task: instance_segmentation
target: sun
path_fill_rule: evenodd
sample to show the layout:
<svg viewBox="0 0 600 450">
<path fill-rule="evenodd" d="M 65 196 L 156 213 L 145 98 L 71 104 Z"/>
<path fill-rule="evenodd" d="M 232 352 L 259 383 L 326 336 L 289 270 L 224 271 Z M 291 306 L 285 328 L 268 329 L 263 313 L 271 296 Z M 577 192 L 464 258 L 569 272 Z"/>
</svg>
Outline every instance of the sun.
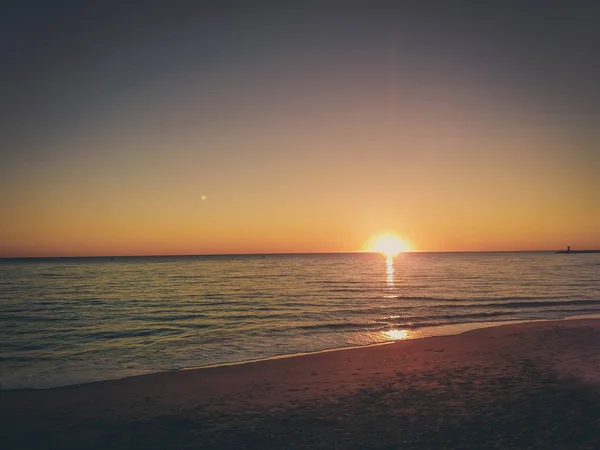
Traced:
<svg viewBox="0 0 600 450">
<path fill-rule="evenodd" d="M 391 233 L 384 233 L 372 237 L 367 245 L 367 250 L 371 252 L 376 252 L 381 253 L 388 257 L 392 257 L 402 252 L 408 251 L 410 247 L 408 243 Z"/>
</svg>

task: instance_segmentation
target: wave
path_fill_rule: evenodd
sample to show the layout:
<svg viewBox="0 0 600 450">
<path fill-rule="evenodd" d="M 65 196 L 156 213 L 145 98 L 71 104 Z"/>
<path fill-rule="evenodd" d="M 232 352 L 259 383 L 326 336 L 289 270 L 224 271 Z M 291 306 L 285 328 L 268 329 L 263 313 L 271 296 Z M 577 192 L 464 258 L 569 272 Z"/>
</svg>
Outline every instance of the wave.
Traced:
<svg viewBox="0 0 600 450">
<path fill-rule="evenodd" d="M 477 302 L 471 303 L 449 303 L 427 306 L 426 310 L 445 310 L 450 308 L 465 309 L 477 308 L 478 309 L 484 309 L 488 308 L 495 309 L 509 309 L 534 308 L 543 307 L 566 306 L 600 305 L 600 300 L 593 300 L 586 299 L 582 300 L 573 300 L 551 301 L 546 300 L 524 301 L 500 302 L 495 302 L 481 303 Z M 349 313 L 365 313 L 382 311 L 403 309 L 409 311 L 415 308 L 419 308 L 412 305 L 408 305 L 396 304 L 382 307 L 350 310 Z"/>
<path fill-rule="evenodd" d="M 445 314 L 433 316 L 427 316 L 428 319 L 446 320 L 472 318 L 487 318 L 503 316 L 510 316 L 515 314 L 518 312 L 478 312 L 480 313 L 456 314 Z"/>
<path fill-rule="evenodd" d="M 485 321 L 494 321 L 511 320 L 518 316 L 518 311 L 498 311 L 496 312 L 479 312 L 460 314 L 448 314 L 428 315 L 420 319 L 418 316 L 410 316 L 398 317 L 397 321 L 392 318 L 383 318 L 375 321 L 365 322 L 331 322 L 319 324 L 300 325 L 293 328 L 305 330 L 344 330 L 359 329 L 371 331 L 376 331 L 392 328 L 402 328 L 413 329 L 444 325 L 454 325 L 464 323 L 476 322 L 481 319 L 486 319 Z M 600 309 L 594 308 L 595 309 L 548 310 L 540 312 L 555 313 L 571 313 L 575 312 L 588 313 L 599 311 Z M 600 305 L 600 300 L 593 303 Z M 551 302 L 537 302 L 545 304 Z M 585 300 L 584 303 L 588 304 Z"/>
<path fill-rule="evenodd" d="M 42 323 L 51 322 L 55 322 L 68 321 L 71 317 L 36 316 L 35 314 L 27 315 L 6 313 L 0 316 L 0 322 L 27 322 L 25 323 L 34 322 Z"/>
<path fill-rule="evenodd" d="M 580 305 L 600 305 L 600 300 L 571 300 L 567 301 L 536 301 L 526 302 L 488 303 L 476 305 L 483 308 L 508 308 L 513 309 L 530 308 L 534 308 L 548 306 L 567 306 L 571 305 L 575 306 Z"/>
<path fill-rule="evenodd" d="M 189 314 L 164 315 L 146 316 L 142 316 L 132 317 L 130 320 L 138 322 L 151 322 L 174 321 L 183 321 L 193 319 L 203 319 L 210 318 L 210 316 L 205 314 L 197 313 L 193 313 Z"/>
<path fill-rule="evenodd" d="M 551 310 L 551 312 L 565 314 L 570 314 L 577 313 L 578 315 L 595 314 L 600 312 L 600 308 L 585 308 L 581 309 L 577 309 L 575 310 L 571 309 L 567 309 Z"/>
<path fill-rule="evenodd" d="M 171 335 L 182 334 L 183 330 L 175 328 L 168 328 L 164 327 L 162 328 L 145 329 L 122 331 L 101 331 L 85 334 L 84 337 L 94 339 L 117 339 L 141 337 L 161 335 Z"/>
<path fill-rule="evenodd" d="M 275 314 L 252 314 L 252 311 L 250 311 L 246 314 L 241 313 L 231 314 L 233 315 L 222 314 L 210 317 L 211 319 L 218 320 L 246 320 L 252 322 L 261 321 L 267 319 L 289 319 L 298 316 L 287 313 Z"/>
<path fill-rule="evenodd" d="M 297 326 L 294 328 L 306 330 L 331 329 L 341 329 L 364 328 L 372 327 L 378 324 L 371 322 L 348 322 L 344 323 L 329 323 L 319 324 L 303 325 Z"/>
<path fill-rule="evenodd" d="M 537 296 L 520 296 L 498 297 L 484 297 L 486 298 L 478 297 L 471 298 L 457 297 L 442 297 L 420 296 L 407 296 L 399 295 L 386 298 L 391 299 L 414 301 L 422 301 L 449 302 L 458 302 L 479 304 L 479 302 L 490 301 L 498 302 L 509 301 L 541 300 L 541 297 Z M 545 296 L 542 298 L 546 300 L 559 299 L 564 299 L 569 297 L 558 295 L 556 296 Z M 380 298 L 376 299 L 380 301 Z"/>
<path fill-rule="evenodd" d="M 394 323 L 395 322 L 359 322 L 335 323 L 337 322 L 319 324 L 303 325 L 295 327 L 298 329 L 314 331 L 323 330 L 323 331 L 332 330 L 349 330 L 358 329 L 366 331 L 379 331 L 388 330 L 391 328 L 414 329 L 442 325 L 447 323 L 439 321 L 410 321 Z"/>
<path fill-rule="evenodd" d="M 239 280 L 248 279 L 255 279 L 276 278 L 287 278 L 292 277 L 296 278 L 298 276 L 294 274 L 258 274 L 254 275 L 229 275 L 221 277 L 227 279 Z"/>
<path fill-rule="evenodd" d="M 326 292 L 337 292 L 356 293 L 360 293 L 372 291 L 373 289 L 366 287 L 364 288 L 345 288 L 327 289 Z"/>
<path fill-rule="evenodd" d="M 316 324 L 296 327 L 305 331 L 317 332 L 322 329 L 325 333 L 329 330 L 358 330 L 370 332 L 386 331 L 392 329 L 416 329 L 441 326 L 444 325 L 455 325 L 465 323 L 477 322 L 477 320 L 464 320 L 448 322 L 437 320 L 430 320 L 426 321 L 410 321 L 394 323 L 384 322 L 371 322 L 341 323 L 327 323 L 318 325 Z M 496 320 L 486 320 L 489 322 L 502 321 L 501 318 Z"/>
</svg>

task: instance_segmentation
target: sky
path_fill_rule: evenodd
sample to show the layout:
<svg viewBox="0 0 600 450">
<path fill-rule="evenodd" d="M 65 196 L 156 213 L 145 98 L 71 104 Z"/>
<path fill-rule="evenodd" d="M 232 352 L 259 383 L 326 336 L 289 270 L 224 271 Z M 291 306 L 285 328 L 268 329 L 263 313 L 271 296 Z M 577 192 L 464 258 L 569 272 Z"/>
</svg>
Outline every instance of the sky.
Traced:
<svg viewBox="0 0 600 450">
<path fill-rule="evenodd" d="M 0 257 L 360 251 L 374 234 L 391 231 L 419 251 L 538 250 L 564 248 L 600 248 L 600 53 L 600 3 L 596 1 L 406 2 L 326 1 L 293 2 L 164 2 L 20 1 L 7 6 L 0 20 L 1 89 L 0 178 Z"/>
</svg>

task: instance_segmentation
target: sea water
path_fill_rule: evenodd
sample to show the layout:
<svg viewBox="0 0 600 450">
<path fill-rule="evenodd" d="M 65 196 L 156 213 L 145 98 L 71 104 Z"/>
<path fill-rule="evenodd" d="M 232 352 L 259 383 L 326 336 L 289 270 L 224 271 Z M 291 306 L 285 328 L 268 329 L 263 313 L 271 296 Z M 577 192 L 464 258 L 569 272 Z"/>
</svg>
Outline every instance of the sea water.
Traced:
<svg viewBox="0 0 600 450">
<path fill-rule="evenodd" d="M 41 388 L 118 378 L 134 375 L 307 352 L 443 334 L 502 322 L 560 318 L 600 313 L 600 254 L 557 255 L 552 252 L 498 252 L 490 253 L 403 253 L 392 259 L 373 253 L 335 254 L 193 256 L 92 258 L 0 259 L 0 388 Z"/>
</svg>

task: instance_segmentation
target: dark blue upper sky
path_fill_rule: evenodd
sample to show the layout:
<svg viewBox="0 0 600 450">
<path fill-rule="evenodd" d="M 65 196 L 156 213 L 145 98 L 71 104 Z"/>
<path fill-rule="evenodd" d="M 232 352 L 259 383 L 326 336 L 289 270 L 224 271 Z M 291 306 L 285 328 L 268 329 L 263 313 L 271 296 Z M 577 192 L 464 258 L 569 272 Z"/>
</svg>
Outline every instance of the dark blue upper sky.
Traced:
<svg viewBox="0 0 600 450">
<path fill-rule="evenodd" d="M 596 48 L 600 38 L 600 4 L 596 1 L 561 1 L 443 2 L 311 1 L 287 3 L 253 1 L 195 2 L 12 1 L 2 12 L 0 49 L 3 60 L 2 120 L 9 128 L 3 135 L 17 145 L 23 133 L 31 133 L 31 127 L 55 126 L 72 114 L 77 116 L 87 109 L 100 109 L 115 96 L 156 83 L 179 83 L 177 79 L 195 71 L 221 77 L 220 69 L 247 71 L 267 60 L 286 58 L 302 62 L 302 56 L 318 54 L 333 64 L 332 55 L 343 64 L 357 51 L 379 53 L 389 51 L 389 46 L 396 46 L 395 51 L 411 54 L 411 64 L 417 59 L 464 68 L 465 76 L 476 76 L 487 82 L 521 89 L 534 101 L 576 119 L 583 126 L 592 126 L 599 113 L 600 97 L 597 81 L 600 77 L 600 59 Z"/>
</svg>

